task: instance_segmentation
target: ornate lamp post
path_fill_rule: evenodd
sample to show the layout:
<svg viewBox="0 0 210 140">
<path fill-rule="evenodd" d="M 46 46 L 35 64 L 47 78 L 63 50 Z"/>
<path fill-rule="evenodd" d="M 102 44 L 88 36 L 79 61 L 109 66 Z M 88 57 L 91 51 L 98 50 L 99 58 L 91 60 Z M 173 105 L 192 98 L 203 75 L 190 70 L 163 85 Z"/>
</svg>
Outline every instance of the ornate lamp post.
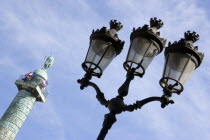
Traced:
<svg viewBox="0 0 210 140">
<path fill-rule="evenodd" d="M 180 94 L 183 90 L 183 86 L 186 81 L 189 77 L 193 70 L 198 67 L 201 63 L 204 55 L 198 51 L 198 47 L 192 44 L 200 38 L 195 32 L 191 33 L 189 31 L 185 33 L 185 38 L 177 42 L 171 43 L 169 42 L 168 46 L 165 50 L 165 64 L 163 72 L 163 76 L 160 80 L 160 84 L 163 89 L 164 93 L 161 97 L 151 97 L 138 101 L 135 103 L 130 105 L 126 105 L 123 100 L 124 97 L 128 95 L 129 85 L 131 81 L 136 76 L 143 77 L 147 68 L 155 56 L 159 54 L 163 50 L 166 40 L 160 37 L 160 33 L 156 31 L 163 26 L 163 22 L 161 20 L 157 20 L 157 18 L 151 18 L 150 23 L 150 28 L 147 24 L 132 31 L 130 38 L 131 42 L 129 50 L 127 56 L 126 60 L 123 65 L 127 73 L 126 80 L 118 90 L 118 95 L 110 100 L 105 99 L 104 95 L 96 84 L 90 81 L 93 75 L 100 78 L 104 70 L 110 63 L 113 59 L 116 56 L 120 53 L 124 44 L 118 37 L 117 33 L 122 27 L 121 23 L 115 20 L 110 22 L 110 29 L 108 30 L 104 27 L 99 30 L 93 31 L 90 37 L 90 46 L 85 60 L 82 66 L 86 73 L 84 77 L 78 81 L 82 90 L 84 87 L 91 86 L 96 90 L 96 97 L 101 104 L 109 109 L 109 113 L 105 115 L 104 120 L 101 131 L 98 136 L 97 140 L 104 140 L 105 137 L 109 130 L 116 121 L 116 114 L 120 114 L 124 111 L 128 111 L 131 112 L 138 109 L 141 109 L 142 106 L 150 102 L 155 101 L 160 101 L 162 109 L 163 108 L 170 103 L 173 104 L 174 102 L 173 100 L 169 100 L 173 93 Z"/>
</svg>

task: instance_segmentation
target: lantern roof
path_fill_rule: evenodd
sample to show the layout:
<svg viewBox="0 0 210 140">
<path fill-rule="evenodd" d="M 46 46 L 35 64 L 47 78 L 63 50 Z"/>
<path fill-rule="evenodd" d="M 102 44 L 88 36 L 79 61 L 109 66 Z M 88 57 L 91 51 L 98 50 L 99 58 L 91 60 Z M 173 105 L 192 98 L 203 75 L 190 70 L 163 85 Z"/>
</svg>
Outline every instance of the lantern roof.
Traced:
<svg viewBox="0 0 210 140">
<path fill-rule="evenodd" d="M 198 46 L 194 46 L 193 43 L 197 41 L 198 39 L 199 41 L 199 35 L 194 32 L 192 32 L 188 31 L 184 33 L 184 37 L 186 38 L 182 38 L 178 41 L 172 42 L 174 43 L 169 42 L 168 45 L 168 47 L 166 47 L 165 52 L 165 57 L 170 53 L 185 53 L 193 56 L 194 59 L 193 59 L 196 64 L 196 68 L 199 67 L 202 62 L 202 61 L 204 57 L 204 53 L 199 52 L 198 50 Z"/>
<path fill-rule="evenodd" d="M 133 28 L 133 30 L 130 36 L 130 39 L 131 41 L 137 37 L 143 37 L 151 39 L 155 41 L 159 46 L 159 53 L 161 53 L 166 43 L 166 39 L 160 37 L 160 32 L 157 32 L 157 30 L 161 28 L 163 25 L 163 23 L 161 19 L 158 20 L 156 17 L 150 19 L 150 28 L 149 25 L 145 24 L 144 26 L 140 27 L 136 28 L 138 29 Z"/>
<path fill-rule="evenodd" d="M 124 26 L 120 23 L 122 22 L 117 22 L 117 20 L 111 20 L 110 23 L 110 29 L 105 28 L 107 27 L 102 27 L 101 29 L 93 30 L 91 36 L 90 35 L 90 40 L 98 39 L 103 40 L 109 42 L 111 42 L 112 43 L 117 55 L 122 51 L 124 45 L 124 41 L 121 41 L 118 36 L 117 34 L 117 30 L 118 31 Z"/>
</svg>

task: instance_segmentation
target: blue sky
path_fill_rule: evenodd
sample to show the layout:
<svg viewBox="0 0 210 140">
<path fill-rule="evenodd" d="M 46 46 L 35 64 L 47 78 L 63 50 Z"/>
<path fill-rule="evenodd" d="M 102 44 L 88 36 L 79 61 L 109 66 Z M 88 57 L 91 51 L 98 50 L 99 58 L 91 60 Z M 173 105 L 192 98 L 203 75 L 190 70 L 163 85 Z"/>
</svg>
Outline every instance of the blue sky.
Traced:
<svg viewBox="0 0 210 140">
<path fill-rule="evenodd" d="M 125 41 L 124 49 L 121 54 L 114 59 L 112 63 L 108 66 L 103 75 L 100 79 L 94 78 L 91 80 L 97 83 L 108 100 L 116 96 L 118 88 L 125 79 L 126 73 L 122 65 L 126 57 L 130 41 L 129 38 L 133 27 L 138 27 L 149 23 L 149 19 L 155 16 L 163 20 L 164 26 L 160 31 L 162 37 L 165 37 L 169 41 L 179 40 L 187 30 L 195 30 L 200 36 L 200 40 L 194 44 L 199 46 L 199 50 L 205 53 L 205 57 L 203 62 L 199 68 L 195 70 L 190 78 L 185 85 L 185 89 L 180 96 L 174 95 L 175 104 L 169 106 L 162 110 L 158 102 L 154 102 L 145 106 L 140 110 L 130 113 L 128 112 L 117 115 L 117 121 L 113 126 L 106 138 L 108 140 L 137 140 L 141 139 L 148 140 L 206 140 L 210 139 L 210 108 L 209 110 L 210 102 L 209 88 L 210 82 L 210 54 L 208 49 L 210 42 L 209 38 L 210 34 L 210 4 L 208 0 L 117 0 L 96 1 L 92 0 L 20 0 L 0 0 L 0 79 L 1 83 L 0 90 L 0 115 L 4 115 L 3 114 L 18 91 L 14 83 L 18 76 L 35 70 L 42 67 L 44 61 L 44 57 L 53 53 L 55 58 L 55 62 L 51 69 L 48 70 L 49 82 L 48 90 L 50 93 L 45 104 L 41 103 L 36 103 L 18 134 L 15 140 L 47 140 L 91 140 L 96 138 L 101 128 L 104 116 L 109 111 L 100 105 L 95 97 L 95 92 L 91 87 L 81 91 L 76 81 L 84 75 L 81 65 L 85 58 L 89 43 L 89 36 L 93 29 L 101 28 L 103 26 L 108 26 L 109 20 L 116 19 L 122 23 L 124 27 L 119 33 L 119 37 Z M 131 83 L 129 95 L 125 98 L 125 102 L 128 104 L 150 96 L 162 96 L 162 90 L 159 84 L 163 68 L 164 58 L 163 53 L 156 57 L 147 70 L 145 76 L 141 79 L 137 77 Z"/>
</svg>

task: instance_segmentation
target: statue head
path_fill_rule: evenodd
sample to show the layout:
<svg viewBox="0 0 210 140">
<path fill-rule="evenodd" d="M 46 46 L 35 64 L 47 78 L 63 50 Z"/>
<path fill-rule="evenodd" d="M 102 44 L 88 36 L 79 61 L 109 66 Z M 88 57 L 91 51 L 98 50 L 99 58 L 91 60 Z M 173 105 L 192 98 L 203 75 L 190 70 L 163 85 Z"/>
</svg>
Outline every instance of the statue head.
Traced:
<svg viewBox="0 0 210 140">
<path fill-rule="evenodd" d="M 47 57 L 45 57 L 45 61 L 46 60 L 44 64 L 44 69 L 47 69 L 51 67 L 54 62 L 54 58 L 52 54 L 51 56 Z"/>
</svg>

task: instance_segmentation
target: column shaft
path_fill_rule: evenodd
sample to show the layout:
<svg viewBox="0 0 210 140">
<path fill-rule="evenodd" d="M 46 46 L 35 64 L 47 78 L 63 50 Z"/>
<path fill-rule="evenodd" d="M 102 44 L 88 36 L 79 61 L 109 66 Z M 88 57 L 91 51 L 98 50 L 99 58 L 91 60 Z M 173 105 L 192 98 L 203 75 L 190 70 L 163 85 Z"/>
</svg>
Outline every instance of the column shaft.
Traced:
<svg viewBox="0 0 210 140">
<path fill-rule="evenodd" d="M 27 117 L 34 104 L 36 100 L 36 98 L 29 92 L 23 89 L 24 90 L 20 90 L 8 108 L 0 120 L 0 140 L 13 140 L 18 132 L 23 123 Z"/>
</svg>

